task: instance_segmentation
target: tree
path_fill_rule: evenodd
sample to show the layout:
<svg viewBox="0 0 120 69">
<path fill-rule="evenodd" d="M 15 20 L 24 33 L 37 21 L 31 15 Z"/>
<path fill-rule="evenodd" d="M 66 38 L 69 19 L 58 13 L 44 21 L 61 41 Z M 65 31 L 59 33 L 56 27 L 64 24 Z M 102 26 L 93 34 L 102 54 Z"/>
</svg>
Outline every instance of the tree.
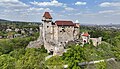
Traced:
<svg viewBox="0 0 120 69">
<path fill-rule="evenodd" d="M 84 48 L 83 48 L 79 46 L 73 46 L 69 51 L 68 49 L 67 53 L 64 53 L 62 57 L 63 60 L 67 63 L 68 63 L 68 65 L 70 69 L 75 68 L 80 68 L 78 65 L 79 62 L 84 62 L 86 59 L 85 55 Z"/>
<path fill-rule="evenodd" d="M 27 51 L 26 52 L 24 56 L 23 56 L 19 59 L 18 60 L 16 63 L 16 64 L 15 68 L 18 69 L 47 69 L 46 65 L 45 64 L 45 57 L 48 55 L 46 53 L 40 52 L 41 51 L 34 49 L 36 48 L 29 48 L 25 50 Z"/>
<path fill-rule="evenodd" d="M 106 62 L 102 62 L 95 64 L 96 68 L 97 69 L 106 69 L 107 67 L 107 66 Z"/>
<path fill-rule="evenodd" d="M 1 55 L 0 58 L 0 69 L 15 69 L 15 58 L 14 58 L 10 56 L 5 54 L 6 55 Z"/>
<path fill-rule="evenodd" d="M 65 67 L 63 67 L 65 64 L 61 57 L 59 56 L 53 56 L 53 57 L 47 60 L 46 63 L 47 67 L 50 69 L 63 69 Z"/>
</svg>

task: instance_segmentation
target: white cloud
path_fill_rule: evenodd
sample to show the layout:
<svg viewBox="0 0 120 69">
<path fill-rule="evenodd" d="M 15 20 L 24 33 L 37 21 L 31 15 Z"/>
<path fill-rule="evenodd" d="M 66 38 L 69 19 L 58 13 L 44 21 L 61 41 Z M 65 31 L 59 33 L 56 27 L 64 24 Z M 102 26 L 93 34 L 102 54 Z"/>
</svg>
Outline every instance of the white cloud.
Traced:
<svg viewBox="0 0 120 69">
<path fill-rule="evenodd" d="M 35 2 L 29 2 L 32 4 L 38 6 L 63 6 L 64 4 L 57 1 L 57 0 L 53 0 L 49 2 L 39 2 L 33 1 Z"/>
<path fill-rule="evenodd" d="M 104 2 L 99 5 L 99 6 L 104 7 L 120 7 L 120 2 Z"/>
<path fill-rule="evenodd" d="M 75 15 L 82 15 L 82 13 L 78 12 L 80 13 L 76 13 Z"/>
<path fill-rule="evenodd" d="M 70 11 L 76 10 L 74 8 L 70 7 L 65 7 L 65 10 Z"/>
<path fill-rule="evenodd" d="M 52 12 L 54 11 L 49 8 L 38 8 L 32 7 L 26 10 L 29 12 L 31 12 L 31 11 L 35 12 L 46 11 Z"/>
<path fill-rule="evenodd" d="M 43 8 L 38 8 L 32 7 L 26 10 L 31 11 L 40 11 L 45 9 Z"/>
<path fill-rule="evenodd" d="M 30 2 L 31 4 L 42 7 L 49 7 L 51 6 L 54 7 L 52 6 L 57 7 L 61 7 L 68 11 L 71 11 L 76 10 L 74 8 L 70 7 L 67 6 L 67 4 L 59 2 L 56 0 L 52 0 L 49 2 L 39 2 L 33 1 L 35 2 Z"/>
<path fill-rule="evenodd" d="M 76 2 L 75 5 L 86 5 L 88 3 L 84 2 Z"/>
<path fill-rule="evenodd" d="M 18 2 L 18 0 L 0 0 L 0 2 Z"/>
<path fill-rule="evenodd" d="M 47 11 L 52 12 L 54 11 L 49 8 L 45 8 L 44 11 Z"/>
<path fill-rule="evenodd" d="M 114 13 L 116 11 L 112 10 L 107 10 L 103 11 L 100 11 L 98 12 L 102 14 L 107 13 Z"/>
<path fill-rule="evenodd" d="M 99 11 L 98 14 L 103 14 L 106 15 L 104 14 L 113 15 L 120 15 L 120 10 L 105 10 L 103 11 Z"/>
<path fill-rule="evenodd" d="M 18 0 L 0 0 L 0 7 L 9 8 L 15 8 L 19 9 L 22 8 L 28 8 L 30 6 Z"/>
</svg>

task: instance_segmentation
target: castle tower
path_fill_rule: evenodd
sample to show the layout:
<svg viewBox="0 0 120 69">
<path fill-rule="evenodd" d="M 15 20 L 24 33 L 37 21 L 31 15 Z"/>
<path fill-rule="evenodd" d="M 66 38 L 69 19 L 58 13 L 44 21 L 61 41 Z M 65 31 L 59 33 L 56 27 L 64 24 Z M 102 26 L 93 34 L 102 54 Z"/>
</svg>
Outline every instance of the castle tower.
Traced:
<svg viewBox="0 0 120 69">
<path fill-rule="evenodd" d="M 52 45 L 52 43 L 53 33 L 52 35 L 53 31 L 53 26 L 52 25 L 53 21 L 52 23 L 52 18 L 49 12 L 45 12 L 42 19 L 43 23 L 43 40 L 44 46 L 48 51 L 49 52 L 55 49 L 53 47 Z"/>
<path fill-rule="evenodd" d="M 49 42 L 51 38 L 50 32 L 51 34 L 52 31 L 52 27 L 51 29 L 52 23 L 52 18 L 50 14 L 48 13 L 50 12 L 45 12 L 42 19 L 43 23 L 43 39 L 45 43 L 45 41 Z"/>
</svg>

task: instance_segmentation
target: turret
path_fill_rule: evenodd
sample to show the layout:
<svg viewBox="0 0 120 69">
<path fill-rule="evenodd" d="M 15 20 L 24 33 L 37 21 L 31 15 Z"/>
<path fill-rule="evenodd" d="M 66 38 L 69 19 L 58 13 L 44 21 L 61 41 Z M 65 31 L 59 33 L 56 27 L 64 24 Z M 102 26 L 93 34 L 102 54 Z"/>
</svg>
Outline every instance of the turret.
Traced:
<svg viewBox="0 0 120 69">
<path fill-rule="evenodd" d="M 52 22 L 52 18 L 50 14 L 48 13 L 50 12 L 45 12 L 43 16 L 42 21 L 47 22 Z"/>
</svg>

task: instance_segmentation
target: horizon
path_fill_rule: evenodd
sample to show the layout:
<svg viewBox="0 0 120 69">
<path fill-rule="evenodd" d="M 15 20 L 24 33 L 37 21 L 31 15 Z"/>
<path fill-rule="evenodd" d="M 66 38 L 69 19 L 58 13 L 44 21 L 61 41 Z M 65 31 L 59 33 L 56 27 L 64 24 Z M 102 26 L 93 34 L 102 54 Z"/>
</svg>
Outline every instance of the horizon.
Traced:
<svg viewBox="0 0 120 69">
<path fill-rule="evenodd" d="M 91 24 L 87 23 L 89 24 L 85 23 L 87 24 L 79 23 L 81 25 L 120 25 L 120 24 L 115 24 L 111 23 L 107 24 Z M 15 21 L 7 19 L 0 19 L 3 20 L 16 22 L 28 22 L 35 23 L 32 21 Z M 34 22 L 37 23 L 42 23 L 42 21 L 40 22 Z M 59 20 L 56 20 L 52 22 L 58 21 Z M 75 23 L 74 21 L 73 23 Z M 63 19 L 63 21 L 64 21 L 64 20 Z M 67 20 L 66 19 L 66 21 L 67 21 Z"/>
<path fill-rule="evenodd" d="M 66 1 L 60 0 L 0 0 L 0 19 L 3 19 L 12 21 L 16 21 L 31 22 L 41 22 L 42 17 L 45 11 L 50 12 L 51 16 L 53 17 L 53 21 L 60 20 L 70 20 L 74 22 L 79 22 L 81 24 L 90 24 L 101 25 L 114 24 L 120 24 L 120 6 L 120 1 L 118 0 L 102 0 L 100 1 L 96 0 L 92 1 L 86 0 L 78 0 Z"/>
</svg>

